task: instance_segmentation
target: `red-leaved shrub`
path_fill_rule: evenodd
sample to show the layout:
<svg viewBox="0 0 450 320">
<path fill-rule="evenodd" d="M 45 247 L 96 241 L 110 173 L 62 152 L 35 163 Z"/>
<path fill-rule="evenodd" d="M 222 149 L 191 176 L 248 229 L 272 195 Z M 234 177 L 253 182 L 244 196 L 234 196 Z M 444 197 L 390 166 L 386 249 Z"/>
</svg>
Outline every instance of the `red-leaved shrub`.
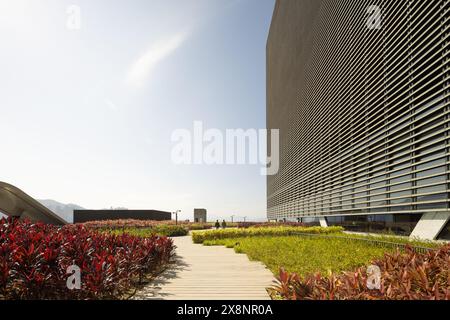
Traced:
<svg viewBox="0 0 450 320">
<path fill-rule="evenodd" d="M 9 218 L 0 220 L 0 299 L 110 299 L 125 298 L 132 288 L 142 282 L 145 277 L 155 275 L 169 262 L 173 254 L 174 248 L 172 240 L 164 237 L 153 236 L 148 238 L 134 237 L 126 234 L 118 236 L 109 235 L 90 230 L 80 225 L 71 225 L 60 227 Z M 66 274 L 68 266 L 77 265 L 81 270 L 81 290 L 68 290 L 67 285 L 67 280 L 70 274 Z"/>
<path fill-rule="evenodd" d="M 168 220 L 168 221 L 143 220 L 129 219 L 118 219 L 116 220 L 111 220 L 91 221 L 79 224 L 86 227 L 94 229 L 112 229 L 135 228 L 149 228 L 163 224 L 168 225 L 175 225 L 175 221 Z"/>
<path fill-rule="evenodd" d="M 193 230 L 207 230 L 212 228 L 212 225 L 208 223 L 193 223 L 185 221 L 181 221 L 165 220 L 161 221 L 147 220 L 123 219 L 116 219 L 118 220 L 113 220 L 91 221 L 79 224 L 88 228 L 98 230 L 115 230 L 120 229 L 125 230 L 130 228 L 137 229 L 149 229 L 156 228 L 163 226 L 174 226 L 183 227 L 186 231 Z"/>
<path fill-rule="evenodd" d="M 290 274 L 281 269 L 279 279 L 279 285 L 270 290 L 273 297 L 277 297 L 288 300 L 450 300 L 450 295 L 450 245 L 424 254 L 417 253 L 408 248 L 406 253 L 397 252 L 393 254 L 386 254 L 384 258 L 373 263 L 380 268 L 382 273 L 380 290 L 370 290 L 367 285 L 368 279 L 367 268 L 361 268 L 355 271 L 327 277 L 323 277 L 319 274 L 309 276 L 304 279 L 295 274 Z"/>
</svg>

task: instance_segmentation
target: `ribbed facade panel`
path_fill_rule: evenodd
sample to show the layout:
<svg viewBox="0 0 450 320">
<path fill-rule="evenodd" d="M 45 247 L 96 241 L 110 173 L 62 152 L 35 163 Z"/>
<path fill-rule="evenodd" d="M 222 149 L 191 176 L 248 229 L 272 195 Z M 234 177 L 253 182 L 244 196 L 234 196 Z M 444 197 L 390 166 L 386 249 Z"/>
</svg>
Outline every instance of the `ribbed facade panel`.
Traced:
<svg viewBox="0 0 450 320">
<path fill-rule="evenodd" d="M 278 0 L 276 5 L 267 46 L 267 125 L 269 129 L 281 129 L 280 172 L 267 178 L 267 203 L 269 219 L 293 219 L 297 217 L 417 213 L 449 211 L 449 109 L 449 52 L 450 0 L 375 1 L 351 0 Z M 368 9 L 373 4 L 382 9 L 382 22 L 380 30 L 367 27 Z"/>
</svg>

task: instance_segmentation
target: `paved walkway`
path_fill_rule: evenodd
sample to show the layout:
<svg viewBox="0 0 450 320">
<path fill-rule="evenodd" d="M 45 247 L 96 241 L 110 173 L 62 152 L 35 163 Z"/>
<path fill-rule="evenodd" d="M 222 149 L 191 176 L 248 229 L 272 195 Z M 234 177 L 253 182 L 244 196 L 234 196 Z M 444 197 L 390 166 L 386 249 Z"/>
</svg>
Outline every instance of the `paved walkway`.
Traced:
<svg viewBox="0 0 450 320">
<path fill-rule="evenodd" d="M 177 249 L 176 263 L 136 296 L 137 299 L 197 300 L 261 300 L 270 299 L 267 293 L 266 288 L 274 284 L 275 279 L 270 271 L 261 262 L 251 262 L 245 254 L 236 254 L 233 249 L 228 249 L 222 246 L 208 247 L 201 245 L 193 244 L 191 236 L 174 238 Z"/>
</svg>

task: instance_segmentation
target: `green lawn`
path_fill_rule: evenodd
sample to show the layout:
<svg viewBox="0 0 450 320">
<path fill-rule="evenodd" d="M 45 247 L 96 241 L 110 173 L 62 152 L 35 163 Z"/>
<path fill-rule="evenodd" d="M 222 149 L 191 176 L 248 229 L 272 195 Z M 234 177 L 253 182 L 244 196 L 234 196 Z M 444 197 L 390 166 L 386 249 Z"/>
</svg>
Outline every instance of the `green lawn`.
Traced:
<svg viewBox="0 0 450 320">
<path fill-rule="evenodd" d="M 342 239 L 309 238 L 293 236 L 280 237 L 274 236 L 261 236 L 259 237 L 252 237 L 204 241 L 204 245 L 224 245 L 231 248 L 234 248 L 237 253 L 244 253 L 248 255 L 251 260 L 255 260 L 263 262 L 274 274 L 278 275 L 280 267 L 284 267 L 287 271 L 296 273 L 302 276 L 319 272 L 324 275 L 334 272 L 350 271 L 358 267 L 370 264 L 373 260 L 383 257 L 385 253 L 395 250 L 393 249 L 382 248 L 360 241 L 350 241 Z M 384 238 L 385 241 L 394 238 Z"/>
</svg>

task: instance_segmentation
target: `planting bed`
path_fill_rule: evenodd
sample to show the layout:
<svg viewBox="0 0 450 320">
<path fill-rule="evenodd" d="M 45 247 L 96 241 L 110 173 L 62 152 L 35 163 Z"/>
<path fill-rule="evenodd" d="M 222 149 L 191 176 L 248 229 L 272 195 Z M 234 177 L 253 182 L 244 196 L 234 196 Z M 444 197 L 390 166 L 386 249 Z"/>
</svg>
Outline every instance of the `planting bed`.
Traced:
<svg viewBox="0 0 450 320">
<path fill-rule="evenodd" d="M 162 225 L 177 225 L 185 227 L 189 229 L 191 227 L 198 229 L 208 229 L 212 227 L 212 224 L 208 223 L 193 223 L 182 221 L 177 222 L 173 220 L 162 221 L 146 220 L 122 219 L 117 220 L 111 220 L 93 221 L 82 223 L 84 226 L 95 229 L 100 229 L 105 228 L 109 229 L 132 228 L 149 228 Z"/>
<path fill-rule="evenodd" d="M 61 228 L 49 225 L 9 219 L 0 219 L 0 299 L 120 299 L 128 297 L 132 290 L 148 279 L 156 275 L 169 263 L 174 251 L 173 241 L 169 238 L 152 235 L 146 238 L 137 237 L 125 234 L 119 236 L 106 234 L 94 231 L 81 225 L 69 225 Z M 69 290 L 67 286 L 68 268 L 74 265 L 78 266 L 81 270 L 81 289 Z"/>
<path fill-rule="evenodd" d="M 128 220 L 113 220 L 95 221 L 83 223 L 82 225 L 90 229 L 111 232 L 114 234 L 123 234 L 124 232 L 139 236 L 147 236 L 153 234 L 172 237 L 187 235 L 190 230 L 207 230 L 212 228 L 212 224 L 206 223 L 192 223 L 181 221 L 177 223 L 174 221 L 162 221 L 140 220 L 126 219 Z"/>
<path fill-rule="evenodd" d="M 449 245 L 424 253 L 417 253 L 411 249 L 404 253 L 398 252 L 385 254 L 385 256 L 369 263 L 378 267 L 381 271 L 380 288 L 371 290 L 367 284 L 369 272 L 367 266 L 362 267 L 353 271 L 339 274 L 332 274 L 324 277 L 318 274 L 301 277 L 295 273 L 291 274 L 281 269 L 279 277 L 279 285 L 270 290 L 273 299 L 301 300 L 450 300 L 450 246 Z"/>
<path fill-rule="evenodd" d="M 282 237 L 274 236 L 262 236 L 258 237 L 253 237 L 205 241 L 203 245 L 224 245 L 230 248 L 234 248 L 237 253 L 246 253 L 250 259 L 263 262 L 274 274 L 278 274 L 281 267 L 290 272 L 295 272 L 303 276 L 313 273 L 319 272 L 323 274 L 327 274 L 331 272 L 341 272 L 365 265 L 375 258 L 382 257 L 387 249 L 373 246 L 363 242 L 349 242 L 345 240 L 333 240 L 318 238 L 308 238 L 292 236 L 286 236 Z"/>
<path fill-rule="evenodd" d="M 158 225 L 151 228 L 135 228 L 113 229 L 109 230 L 105 229 L 106 232 L 117 235 L 126 234 L 124 233 L 131 235 L 145 238 L 154 235 L 173 237 L 186 236 L 189 231 L 186 227 L 173 225 Z"/>
<path fill-rule="evenodd" d="M 235 238 L 253 237 L 270 236 L 286 236 L 295 235 L 296 233 L 315 234 L 333 234 L 342 233 L 344 229 L 340 227 L 331 227 L 327 228 L 317 227 L 266 227 L 262 228 L 247 228 L 229 229 L 205 231 L 194 232 L 192 236 L 194 243 L 200 244 L 207 240 L 217 240 Z"/>
<path fill-rule="evenodd" d="M 319 234 L 319 236 L 296 236 L 288 227 L 285 235 L 277 228 L 270 231 L 266 228 L 249 228 L 245 234 L 239 229 L 233 234 L 243 237 L 233 237 L 231 231 L 212 231 L 193 234 L 194 241 L 208 246 L 221 245 L 233 248 L 238 253 L 246 253 L 250 259 L 263 262 L 273 273 L 278 275 L 279 285 L 269 289 L 273 299 L 311 300 L 330 299 L 400 299 L 405 300 L 428 299 L 450 299 L 450 246 L 444 247 L 438 243 L 386 236 L 382 237 L 369 237 L 349 235 L 337 232 L 328 237 L 325 230 L 313 228 L 308 231 L 312 234 Z M 368 276 L 367 267 L 376 264 L 381 270 L 381 290 L 369 290 L 367 284 Z M 425 249 L 426 253 L 418 253 L 410 246 L 416 246 Z M 388 247 L 379 246 L 376 241 L 390 243 Z M 401 251 L 396 248 L 395 243 L 406 250 Z M 309 233 L 303 229 L 302 234 Z"/>
</svg>

